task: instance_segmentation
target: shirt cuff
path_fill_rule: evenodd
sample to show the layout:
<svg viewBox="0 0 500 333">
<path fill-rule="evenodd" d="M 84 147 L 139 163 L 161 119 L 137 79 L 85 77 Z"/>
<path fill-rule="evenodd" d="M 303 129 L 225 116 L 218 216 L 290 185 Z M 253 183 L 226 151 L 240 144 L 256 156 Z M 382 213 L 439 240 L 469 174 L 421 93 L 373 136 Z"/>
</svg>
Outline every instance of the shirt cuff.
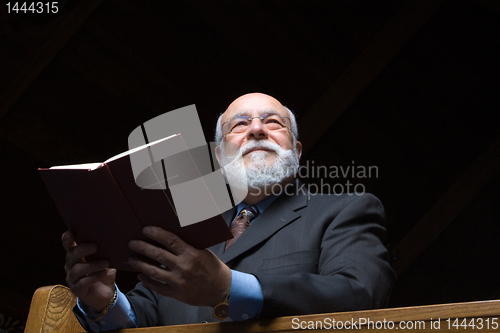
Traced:
<svg viewBox="0 0 500 333">
<path fill-rule="evenodd" d="M 137 328 L 137 318 L 126 296 L 120 291 L 116 285 L 115 285 L 117 292 L 117 298 L 115 303 L 107 312 L 99 322 L 91 321 L 98 317 L 100 313 L 95 312 L 78 298 L 77 303 L 78 309 L 85 315 L 85 319 L 91 330 L 95 332 L 100 332 L 118 329 L 133 328 Z"/>
<path fill-rule="evenodd" d="M 241 321 L 254 318 L 258 315 L 263 305 L 263 295 L 261 285 L 257 278 L 253 275 L 232 270 L 232 278 L 229 302 L 229 315 L 232 320 L 237 321 Z"/>
</svg>

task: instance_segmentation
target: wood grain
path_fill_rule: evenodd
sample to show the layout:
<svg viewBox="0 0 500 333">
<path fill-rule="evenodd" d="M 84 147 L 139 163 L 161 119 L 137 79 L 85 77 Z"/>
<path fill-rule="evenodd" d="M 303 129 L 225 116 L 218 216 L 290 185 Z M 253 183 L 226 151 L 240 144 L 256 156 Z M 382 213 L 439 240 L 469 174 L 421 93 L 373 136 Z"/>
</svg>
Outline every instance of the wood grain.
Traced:
<svg viewBox="0 0 500 333">
<path fill-rule="evenodd" d="M 359 331 L 394 332 L 408 331 L 410 329 L 400 329 L 398 324 L 404 321 L 405 326 L 411 320 L 415 326 L 420 325 L 420 329 L 411 329 L 420 332 L 487 332 L 500 331 L 494 328 L 478 330 L 470 328 L 466 330 L 452 327 L 448 330 L 445 320 L 449 318 L 494 318 L 500 316 L 500 301 L 486 301 L 480 302 L 460 303 L 388 309 L 309 315 L 290 317 L 284 317 L 267 320 L 255 320 L 239 323 L 232 322 L 219 324 L 219 323 L 184 325 L 122 330 L 118 330 L 113 332 L 128 333 L 132 332 L 143 333 L 186 333 L 190 332 L 211 333 L 250 332 L 278 332 L 282 333 L 302 331 L 302 329 L 293 329 L 293 324 L 301 321 L 310 322 L 324 322 L 325 318 L 333 319 L 344 322 L 358 321 Z M 372 326 L 364 325 L 359 325 L 360 317 L 373 322 L 393 321 L 394 329 L 377 329 Z M 436 321 L 439 317 L 441 321 L 441 330 L 431 328 L 431 320 Z M 346 332 L 354 329 L 337 329 L 334 331 Z M 305 329 L 307 331 L 315 331 L 317 330 Z M 416 321 L 421 323 L 414 323 Z"/>
<path fill-rule="evenodd" d="M 67 287 L 58 285 L 38 288 L 33 297 L 27 322 L 25 331 L 26 333 L 65 332 L 83 332 L 84 330 L 72 312 L 72 308 L 76 303 L 76 298 Z"/>
<path fill-rule="evenodd" d="M 400 323 L 404 322 L 407 326 L 409 321 L 420 329 L 412 331 L 425 332 L 488 332 L 499 331 L 500 327 L 495 328 L 491 325 L 492 319 L 496 318 L 498 323 L 500 315 L 500 300 L 491 301 L 459 303 L 373 310 L 308 315 L 260 320 L 251 320 L 244 322 L 212 323 L 129 329 L 116 330 L 115 333 L 202 333 L 259 332 L 297 332 L 303 329 L 296 329 L 301 322 L 305 322 L 304 327 L 311 323 L 315 326 L 317 322 L 332 323 L 332 320 L 344 322 L 357 322 L 358 331 L 397 332 L 409 331 L 409 329 L 399 328 Z M 61 286 L 41 287 L 35 292 L 31 306 L 25 332 L 64 332 L 69 333 L 84 331 L 73 315 L 71 310 L 75 303 L 76 298 L 67 287 Z M 468 324 L 472 318 L 483 318 L 483 329 L 478 330 L 471 327 L 457 329 L 451 325 L 448 329 L 446 319 L 467 318 Z M 386 324 L 387 329 L 377 329 L 373 327 L 378 322 L 384 322 L 394 322 L 394 328 L 390 329 L 388 324 Z M 431 328 L 431 322 L 435 322 L 440 319 L 440 329 Z M 361 325 L 360 320 L 372 322 L 371 327 L 367 324 Z M 352 329 L 337 329 L 334 331 L 352 331 Z M 485 327 L 487 318 L 490 322 L 490 328 Z M 315 331 L 308 328 L 307 331 Z"/>
</svg>

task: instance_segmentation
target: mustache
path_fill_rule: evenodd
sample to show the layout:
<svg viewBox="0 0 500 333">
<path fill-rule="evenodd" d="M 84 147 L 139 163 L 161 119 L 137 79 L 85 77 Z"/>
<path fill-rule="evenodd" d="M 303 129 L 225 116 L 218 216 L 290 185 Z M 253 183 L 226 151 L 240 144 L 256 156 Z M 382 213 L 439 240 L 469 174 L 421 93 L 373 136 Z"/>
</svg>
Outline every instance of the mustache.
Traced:
<svg viewBox="0 0 500 333">
<path fill-rule="evenodd" d="M 240 148 L 241 154 L 243 155 L 249 152 L 250 150 L 255 149 L 261 148 L 276 152 L 280 152 L 281 148 L 278 144 L 267 141 L 259 140 L 254 140 L 256 141 L 251 141 L 246 145 Z"/>
</svg>

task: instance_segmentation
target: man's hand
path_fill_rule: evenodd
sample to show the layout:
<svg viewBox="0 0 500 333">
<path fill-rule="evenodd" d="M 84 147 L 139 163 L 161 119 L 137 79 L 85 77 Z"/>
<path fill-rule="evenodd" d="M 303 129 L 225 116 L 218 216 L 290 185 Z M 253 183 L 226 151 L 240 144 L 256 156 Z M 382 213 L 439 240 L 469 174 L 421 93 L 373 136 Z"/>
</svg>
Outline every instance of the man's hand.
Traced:
<svg viewBox="0 0 500 333">
<path fill-rule="evenodd" d="M 146 286 L 162 295 L 173 298 L 190 305 L 199 306 L 214 306 L 224 300 L 230 289 L 231 281 L 231 270 L 209 250 L 199 250 L 189 245 L 174 234 L 158 227 L 146 227 L 142 230 L 147 237 L 163 245 L 166 249 L 160 248 L 140 240 L 132 240 L 129 244 L 130 248 L 162 264 L 165 268 L 158 267 L 135 257 L 129 259 L 130 265 L 140 271 L 139 278 Z"/>
<path fill-rule="evenodd" d="M 84 257 L 97 252 L 97 245 L 90 243 L 83 243 L 77 245 L 71 232 L 68 231 L 62 235 L 63 246 L 67 252 L 65 268 L 66 274 L 66 281 L 72 292 L 83 301 L 86 305 L 90 306 L 97 312 L 101 312 L 109 303 L 114 296 L 116 271 L 117 270 L 108 268 L 109 262 L 102 260 L 87 262 Z"/>
</svg>

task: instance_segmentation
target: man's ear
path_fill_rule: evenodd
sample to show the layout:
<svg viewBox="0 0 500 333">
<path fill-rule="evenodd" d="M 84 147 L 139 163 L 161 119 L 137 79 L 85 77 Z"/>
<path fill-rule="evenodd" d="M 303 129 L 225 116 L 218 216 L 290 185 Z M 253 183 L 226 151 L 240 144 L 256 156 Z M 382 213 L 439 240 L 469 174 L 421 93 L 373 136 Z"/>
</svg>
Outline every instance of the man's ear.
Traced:
<svg viewBox="0 0 500 333">
<path fill-rule="evenodd" d="M 224 170 L 222 166 L 221 159 L 221 157 L 220 144 L 215 147 L 215 152 L 216 158 L 219 164 L 222 174 L 224 174 Z"/>
<path fill-rule="evenodd" d="M 302 153 L 302 146 L 301 142 L 297 141 L 296 142 L 296 148 L 298 153 L 298 157 L 299 161 Z"/>
</svg>

